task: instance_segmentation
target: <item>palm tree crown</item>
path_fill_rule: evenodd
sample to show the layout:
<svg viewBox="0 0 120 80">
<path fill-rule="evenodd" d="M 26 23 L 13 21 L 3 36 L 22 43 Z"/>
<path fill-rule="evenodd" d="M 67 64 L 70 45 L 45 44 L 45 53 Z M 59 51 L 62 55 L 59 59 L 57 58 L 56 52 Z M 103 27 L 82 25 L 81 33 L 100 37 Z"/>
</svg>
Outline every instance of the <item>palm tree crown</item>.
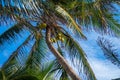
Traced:
<svg viewBox="0 0 120 80">
<path fill-rule="evenodd" d="M 28 78 L 32 80 L 54 80 L 52 79 L 58 80 L 72 80 L 70 79 L 77 80 L 96 80 L 95 74 L 94 73 L 87 60 L 87 57 L 85 53 L 82 49 L 78 42 L 74 39 L 74 36 L 76 36 L 83 39 L 87 39 L 85 35 L 81 32 L 84 27 L 88 29 L 92 29 L 91 25 L 96 31 L 99 31 L 103 33 L 107 33 L 109 29 L 110 30 L 109 34 L 110 33 L 112 32 L 119 36 L 119 32 L 120 24 L 112 17 L 116 14 L 112 12 L 115 10 L 114 4 L 118 4 L 119 6 L 120 1 L 118 0 L 63 0 L 8 0 L 1 0 L 0 3 L 0 24 L 2 25 L 3 23 L 8 25 L 12 22 L 16 23 L 12 26 L 10 28 L 0 35 L 0 45 L 4 45 L 5 42 L 9 43 L 11 42 L 19 36 L 20 36 L 21 32 L 24 31 L 29 32 L 28 36 L 25 40 L 12 54 L 9 58 L 3 65 L 0 70 L 0 79 L 3 80 L 28 80 Z M 72 66 L 70 64 L 69 66 L 66 55 L 69 56 L 71 63 L 72 61 Z M 52 53 L 53 53 L 55 57 L 55 59 L 49 59 L 51 54 Z M 77 67 L 77 73 L 72 67 L 73 65 L 76 69 Z M 56 79 L 55 76 L 59 77 Z M 73 35 L 70 34 L 73 33 Z"/>
</svg>

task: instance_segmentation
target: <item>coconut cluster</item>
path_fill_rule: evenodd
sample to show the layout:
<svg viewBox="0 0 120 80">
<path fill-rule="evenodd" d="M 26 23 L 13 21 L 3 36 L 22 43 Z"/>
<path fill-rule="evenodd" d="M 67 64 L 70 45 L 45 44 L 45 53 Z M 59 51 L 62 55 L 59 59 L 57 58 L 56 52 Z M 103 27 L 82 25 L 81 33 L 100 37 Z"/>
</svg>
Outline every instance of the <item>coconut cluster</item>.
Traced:
<svg viewBox="0 0 120 80">
<path fill-rule="evenodd" d="M 41 29 L 45 29 L 47 26 L 47 24 L 45 23 L 41 23 L 38 27 Z"/>
<path fill-rule="evenodd" d="M 64 42 L 64 38 L 62 34 L 61 33 L 57 33 L 59 34 L 55 37 L 50 39 L 52 43 L 56 43 L 58 41 Z"/>
</svg>

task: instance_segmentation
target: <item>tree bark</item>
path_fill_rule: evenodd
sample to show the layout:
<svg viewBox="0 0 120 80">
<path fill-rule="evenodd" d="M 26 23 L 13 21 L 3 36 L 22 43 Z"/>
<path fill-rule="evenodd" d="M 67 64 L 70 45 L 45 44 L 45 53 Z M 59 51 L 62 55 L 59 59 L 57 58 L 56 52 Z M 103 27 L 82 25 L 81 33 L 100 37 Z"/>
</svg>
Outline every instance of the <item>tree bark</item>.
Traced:
<svg viewBox="0 0 120 80">
<path fill-rule="evenodd" d="M 49 48 L 54 55 L 57 59 L 60 64 L 61 64 L 63 68 L 73 80 L 81 80 L 79 77 L 72 68 L 72 67 L 69 66 L 69 65 L 62 55 L 55 49 L 51 43 L 50 39 L 51 37 L 51 31 L 50 27 L 47 26 L 46 31 L 46 42 Z"/>
</svg>

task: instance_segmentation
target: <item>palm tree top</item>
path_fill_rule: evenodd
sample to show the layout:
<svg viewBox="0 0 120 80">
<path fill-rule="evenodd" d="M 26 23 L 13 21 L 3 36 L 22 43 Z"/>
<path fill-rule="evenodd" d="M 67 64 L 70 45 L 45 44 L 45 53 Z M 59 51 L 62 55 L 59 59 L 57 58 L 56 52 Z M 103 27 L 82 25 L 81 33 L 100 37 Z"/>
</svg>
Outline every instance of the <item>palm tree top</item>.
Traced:
<svg viewBox="0 0 120 80">
<path fill-rule="evenodd" d="M 77 62 L 73 62 L 74 66 L 78 66 L 82 69 L 77 69 L 79 73 L 82 70 L 82 74 L 84 74 L 86 79 L 91 80 L 96 80 L 95 74 L 94 73 L 88 62 L 87 57 L 85 53 L 82 49 L 81 47 L 74 38 L 73 36 L 76 36 L 80 38 L 86 39 L 86 37 L 83 33 L 82 30 L 85 28 L 89 29 L 93 28 L 91 26 L 97 31 L 101 31 L 105 33 L 107 33 L 108 29 L 112 30 L 119 35 L 119 28 L 120 24 L 113 18 L 115 14 L 111 11 L 116 9 L 113 6 L 113 4 L 118 4 L 119 6 L 119 0 L 106 0 L 108 1 L 102 0 L 54 0 L 11 0 L 7 1 L 5 0 L 1 0 L 0 3 L 0 22 L 1 26 L 4 23 L 9 25 L 10 21 L 15 21 L 15 24 L 2 34 L 0 36 L 0 45 L 4 45 L 5 42 L 13 42 L 10 40 L 14 40 L 24 29 L 24 31 L 28 31 L 30 33 L 29 35 L 23 43 L 17 48 L 6 62 L 5 62 L 0 71 L 3 80 L 7 80 L 16 79 L 24 77 L 24 78 L 29 77 L 27 76 L 35 77 L 38 79 L 45 79 L 52 78 L 52 80 L 59 70 L 61 72 L 59 76 L 61 80 L 66 79 L 71 79 L 69 78 L 80 80 L 78 77 L 79 77 L 74 71 L 68 63 L 67 63 L 65 55 L 67 54 L 72 62 L 75 59 L 77 59 L 79 63 L 78 65 Z M 54 54 L 56 58 L 55 61 L 50 62 L 48 67 L 45 67 L 48 58 L 50 54 L 50 52 Z M 68 53 L 63 53 L 62 50 L 63 46 L 66 51 Z M 41 73 L 43 69 L 43 76 Z M 23 76 L 23 74 L 28 74 L 25 76 Z M 33 25 L 33 22 L 35 22 L 35 25 Z M 29 47 L 29 50 L 26 48 Z M 56 72 L 54 75 L 53 72 Z M 70 34 L 73 33 L 73 35 Z"/>
</svg>

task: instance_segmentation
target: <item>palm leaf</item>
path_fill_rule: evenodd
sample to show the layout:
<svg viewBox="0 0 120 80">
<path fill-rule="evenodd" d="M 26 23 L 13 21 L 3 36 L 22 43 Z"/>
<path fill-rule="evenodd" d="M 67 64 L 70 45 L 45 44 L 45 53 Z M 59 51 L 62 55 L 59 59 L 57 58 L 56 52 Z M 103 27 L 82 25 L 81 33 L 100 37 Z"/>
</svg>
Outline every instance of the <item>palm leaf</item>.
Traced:
<svg viewBox="0 0 120 80">
<path fill-rule="evenodd" d="M 54 61 L 55 63 L 54 63 L 54 69 L 50 71 L 55 73 L 54 75 L 55 77 L 59 77 L 59 80 L 71 80 L 70 76 L 66 73 L 66 71 L 63 69 L 62 65 L 60 65 L 57 60 Z M 56 72 L 56 73 L 55 72 Z"/>
<path fill-rule="evenodd" d="M 109 17 L 106 21 L 108 22 L 108 25 L 113 32 L 118 36 L 120 35 L 120 25 L 117 20 L 113 20 L 115 19 Z"/>
<path fill-rule="evenodd" d="M 80 74 L 81 72 L 85 74 L 87 79 L 90 80 L 96 80 L 96 78 L 94 72 L 93 73 L 92 69 L 89 64 L 87 60 L 86 54 L 85 53 L 79 45 L 80 44 L 76 42 L 71 36 L 66 33 L 62 33 L 65 34 L 63 36 L 65 40 L 64 41 L 65 45 L 65 49 L 67 50 L 68 55 L 69 55 L 71 60 L 74 65 L 75 66 L 79 66 L 77 67 Z"/>
<path fill-rule="evenodd" d="M 61 66 L 57 60 L 56 58 L 54 61 L 54 62 L 53 66 L 54 65 L 52 70 L 51 68 L 51 73 L 56 73 L 54 75 L 55 77 L 59 77 L 59 80 L 71 80 L 70 76 L 67 74 L 67 72 L 63 69 L 62 64 Z M 58 50 L 61 55 L 64 56 L 64 54 L 60 46 L 58 46 Z"/>
<path fill-rule="evenodd" d="M 22 31 L 24 30 L 22 29 L 26 29 L 25 28 L 24 24 L 20 23 L 18 23 L 16 24 L 2 34 L 0 36 L 0 45 L 7 41 L 9 42 L 17 37 L 16 35 L 20 33 Z"/>
<path fill-rule="evenodd" d="M 8 8 L 10 7 L 6 7 L 1 4 L 3 3 L 0 3 L 0 25 L 4 23 L 4 22 L 8 24 L 8 22 L 9 24 L 8 19 L 10 19 L 14 20 L 15 16 L 15 13 L 14 15 L 12 11 L 14 11 Z"/>
<path fill-rule="evenodd" d="M 4 64 L 1 69 L 4 71 L 4 75 L 8 77 L 6 78 L 8 78 L 15 74 L 16 72 L 21 70 L 23 66 L 25 59 L 25 55 L 28 55 L 24 53 L 28 50 L 25 50 L 25 47 L 29 44 L 30 44 L 30 40 L 32 37 L 32 35 L 31 35 L 23 42 L 24 43 L 20 45 L 22 46 L 20 46 L 16 49 L 17 50 L 13 52 L 13 53 L 9 58 Z M 31 45 L 29 45 L 29 46 L 30 46 Z M 23 58 L 23 56 L 24 56 L 24 57 Z"/>
<path fill-rule="evenodd" d="M 118 54 L 117 56 L 117 51 L 115 50 L 118 50 L 112 47 L 114 47 L 110 41 L 104 38 L 100 38 L 99 36 L 98 41 L 98 43 L 102 50 L 103 50 L 104 54 L 108 60 L 112 61 L 111 62 L 119 67 L 120 67 L 120 59 Z"/>
<path fill-rule="evenodd" d="M 36 28 L 32 25 L 30 25 L 32 24 L 27 21 L 23 19 L 19 19 L 22 20 L 16 24 L 15 25 L 11 27 L 3 33 L 0 35 L 0 44 L 1 46 L 4 42 L 8 42 L 9 43 L 13 40 L 17 38 L 17 35 L 20 35 L 21 37 L 20 32 L 27 30 L 26 31 L 28 30 L 32 33 L 36 31 Z"/>
<path fill-rule="evenodd" d="M 71 26 L 68 26 L 76 31 L 73 31 L 76 32 L 77 30 L 77 34 L 80 34 L 82 36 L 80 37 L 86 38 L 83 34 L 80 28 L 76 23 L 74 19 L 73 20 L 72 16 L 70 16 L 68 12 L 61 7 L 57 5 L 56 7 L 56 11 L 66 19 Z"/>
<path fill-rule="evenodd" d="M 50 61 L 46 63 L 42 66 L 42 68 L 39 73 L 38 78 L 41 80 L 50 80 L 54 77 L 53 76 L 54 73 L 51 74 L 50 72 L 53 67 L 54 63 L 53 65 L 53 61 Z"/>
<path fill-rule="evenodd" d="M 18 20 L 18 17 L 26 19 L 26 18 L 29 19 L 27 18 L 31 19 L 29 18 L 35 18 L 36 16 L 37 14 L 37 16 L 42 14 L 43 10 L 42 9 L 43 6 L 41 6 L 42 2 L 37 0 L 33 1 L 35 0 L 28 1 L 20 0 L 22 1 L 17 0 L 15 1 L 9 0 L 11 1 L 2 0 L 2 2 L 0 4 L 0 11 L 1 9 L 0 14 L 0 22 L 3 23 L 3 22 L 8 23 L 7 19 L 8 21 L 8 19 L 15 20 L 15 21 Z M 39 6 L 38 3 L 37 2 L 39 2 Z"/>
<path fill-rule="evenodd" d="M 29 55 L 25 61 L 21 61 L 26 63 L 22 66 L 24 67 L 18 71 L 9 78 L 12 79 L 20 77 L 23 77 L 21 76 L 25 77 L 23 75 L 30 75 L 34 76 L 39 79 L 42 80 L 43 78 L 47 78 L 47 74 L 49 71 L 51 67 L 50 65 L 51 65 L 51 64 L 47 66 L 45 67 L 43 63 L 45 63 L 46 65 L 47 59 L 46 55 L 48 51 L 48 50 L 47 46 L 45 42 L 45 40 L 42 36 L 40 39 L 35 41 L 34 44 L 31 49 L 29 53 Z M 24 55 L 23 56 L 24 58 Z"/>
<path fill-rule="evenodd" d="M 49 74 L 50 71 L 53 65 L 53 62 L 48 62 L 43 65 L 41 65 L 41 68 L 35 68 L 37 69 L 33 68 L 27 68 L 25 67 L 22 71 L 17 73 L 14 75 L 13 75 L 11 79 L 19 79 L 21 77 L 22 78 L 23 76 L 23 78 L 27 76 L 33 76 L 38 79 L 41 80 L 51 80 L 52 78 L 52 74 Z"/>
<path fill-rule="evenodd" d="M 120 3 L 119 0 L 107 0 L 109 1 L 102 0 L 98 0 L 95 2 L 99 1 L 99 2 L 104 4 L 105 5 L 112 5 L 112 3 L 119 4 Z"/>
<path fill-rule="evenodd" d="M 34 76 L 30 75 L 23 75 L 25 76 L 20 76 L 14 79 L 15 80 L 40 80 Z"/>
<path fill-rule="evenodd" d="M 24 49 L 25 46 L 28 45 L 30 38 L 31 40 L 32 35 L 29 35 L 27 39 L 17 48 L 9 58 L 2 67 L 3 70 L 6 66 L 7 67 L 8 64 L 9 66 L 9 62 L 13 60 L 14 58 L 15 60 L 16 55 L 17 56 L 21 49 L 22 47 Z M 15 61 L 13 61 L 13 62 L 14 62 Z"/>
<path fill-rule="evenodd" d="M 57 60 L 56 58 L 53 62 L 53 65 L 48 75 L 49 75 L 53 74 L 53 78 L 51 79 L 56 79 L 57 76 L 57 79 L 62 80 L 71 80 L 70 76 L 69 76 L 63 68 L 62 65 L 61 66 Z"/>
<path fill-rule="evenodd" d="M 112 5 L 117 2 L 110 0 L 107 1 L 103 0 L 89 1 L 91 0 L 80 0 L 82 1 L 78 1 L 76 7 L 72 10 L 67 12 L 71 12 L 69 13 L 76 18 L 77 18 L 78 21 L 76 21 L 80 23 L 78 24 L 85 26 L 85 30 L 86 28 L 90 30 L 90 29 L 94 29 L 94 30 L 99 32 L 102 33 L 110 33 L 112 32 L 108 29 L 111 28 L 111 30 L 114 29 L 114 31 L 117 31 L 118 34 L 119 29 L 118 31 L 116 27 L 116 29 L 114 27 L 110 27 L 113 26 L 109 20 L 108 22 L 109 18 L 111 20 L 112 18 L 112 22 L 114 20 L 115 22 L 115 19 L 113 18 L 115 15 L 116 14 L 112 13 L 116 11 L 117 13 L 117 9 Z M 113 25 L 116 25 L 116 22 L 115 24 Z M 117 23 L 118 24 L 118 21 Z"/>
<path fill-rule="evenodd" d="M 0 80 L 5 80 L 5 76 L 3 71 L 0 69 Z"/>
<path fill-rule="evenodd" d="M 94 5 L 96 9 L 97 10 L 93 10 L 93 11 L 95 15 L 96 16 L 92 15 L 94 16 L 92 17 L 98 18 L 94 20 L 94 18 L 92 20 L 95 25 L 97 23 L 98 25 L 99 23 L 99 27 L 101 28 L 101 31 L 104 30 L 105 30 L 106 33 L 111 33 L 111 30 L 118 34 L 119 34 L 119 25 L 118 21 L 114 18 L 115 14 L 115 12 L 117 12 L 118 11 L 114 5 L 112 4 L 116 3 L 116 1 L 108 0 L 109 1 L 102 0 L 99 0 L 95 1 Z M 102 24 L 101 26 L 100 24 Z M 96 13 L 98 14 L 95 14 Z"/>
<path fill-rule="evenodd" d="M 40 38 L 40 40 L 36 41 L 36 42 L 33 49 L 31 51 L 26 63 L 26 67 L 29 67 L 34 69 L 35 68 L 40 68 L 40 65 L 42 65 L 42 61 L 44 61 L 46 62 L 45 56 L 47 59 L 46 55 L 48 52 L 48 47 L 47 46 L 44 38 Z M 42 59 L 43 59 L 44 60 L 42 60 Z"/>
<path fill-rule="evenodd" d="M 4 6 L 0 4 L 1 7 L 0 8 L 1 12 L 0 10 L 0 24 L 7 23 L 8 25 L 11 20 L 11 22 L 14 21 L 18 20 L 17 16 L 18 17 L 19 15 L 19 17 L 23 15 L 20 13 L 23 13 L 23 11 L 20 11 L 18 8 L 18 7 L 10 5 L 8 6 L 6 5 Z M 9 22 L 8 21 L 9 19 Z"/>
</svg>

